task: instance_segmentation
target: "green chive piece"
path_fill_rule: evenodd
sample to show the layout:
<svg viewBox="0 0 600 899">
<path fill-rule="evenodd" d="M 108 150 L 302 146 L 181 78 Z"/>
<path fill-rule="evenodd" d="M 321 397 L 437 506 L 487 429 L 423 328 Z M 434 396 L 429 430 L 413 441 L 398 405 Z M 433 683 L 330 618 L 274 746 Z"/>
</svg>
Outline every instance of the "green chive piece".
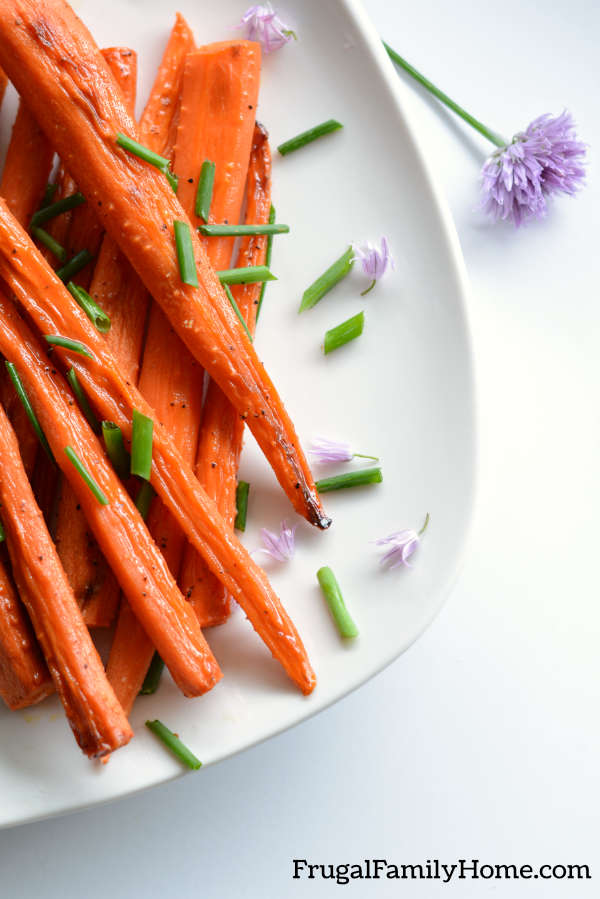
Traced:
<svg viewBox="0 0 600 899">
<path fill-rule="evenodd" d="M 70 280 L 90 262 L 93 260 L 94 256 L 88 249 L 83 249 L 72 257 L 64 266 L 56 270 L 56 274 L 64 283 Z"/>
<path fill-rule="evenodd" d="M 282 155 L 286 155 L 301 148 L 311 142 L 323 136 L 340 129 L 344 126 L 336 120 L 330 119 L 305 131 L 279 145 L 276 150 Z"/>
<path fill-rule="evenodd" d="M 265 262 L 270 269 L 271 264 L 273 240 L 273 236 L 269 235 L 267 239 L 266 257 Z M 256 314 L 256 322 L 258 322 L 266 288 L 266 282 L 263 282 L 261 288 Z M 275 222 L 276 214 L 275 208 L 271 203 L 269 217 L 269 224 L 273 224 Z"/>
<path fill-rule="evenodd" d="M 65 448 L 65 453 L 95 497 L 101 505 L 108 505 L 109 502 L 106 496 L 90 473 L 81 461 L 70 445 Z"/>
<path fill-rule="evenodd" d="M 152 695 L 157 691 L 164 667 L 164 663 L 158 652 L 155 652 L 141 688 L 139 695 Z"/>
<path fill-rule="evenodd" d="M 323 345 L 324 353 L 327 354 L 355 339 L 362 334 L 364 327 L 364 312 L 361 312 L 326 332 Z"/>
<path fill-rule="evenodd" d="M 67 374 L 67 379 L 76 397 L 81 410 L 93 431 L 98 435 L 100 432 L 100 424 L 93 411 L 87 397 L 82 389 L 75 371 L 72 367 Z"/>
<path fill-rule="evenodd" d="M 127 151 L 160 170 L 164 174 L 175 193 L 177 192 L 178 181 L 177 176 L 170 171 L 170 161 L 134 140 L 121 133 L 118 133 L 116 143 Z"/>
<path fill-rule="evenodd" d="M 299 308 L 299 312 L 312 308 L 341 280 L 351 271 L 354 263 L 354 251 L 351 245 L 341 257 L 334 262 L 328 269 L 307 288 L 304 292 L 301 303 Z"/>
<path fill-rule="evenodd" d="M 153 420 L 134 408 L 133 417 L 130 474 L 140 476 L 145 480 L 150 481 L 152 462 Z"/>
<path fill-rule="evenodd" d="M 240 480 L 237 485 L 236 492 L 236 507 L 237 511 L 234 526 L 239 531 L 245 531 L 247 516 L 248 500 L 250 484 L 246 481 Z"/>
<path fill-rule="evenodd" d="M 22 404 L 41 445 L 51 462 L 55 464 L 55 460 L 53 454 L 46 437 L 40 425 L 23 384 L 14 364 L 10 362 L 6 361 L 5 365 L 18 397 Z"/>
<path fill-rule="evenodd" d="M 181 279 L 183 283 L 191 286 L 198 287 L 199 285 L 190 228 L 186 222 L 176 220 L 174 223 L 174 228 L 176 247 Z"/>
<path fill-rule="evenodd" d="M 160 721 L 158 719 L 151 721 L 149 720 L 145 722 L 147 728 L 153 732 L 163 743 L 180 761 L 193 770 L 198 770 L 202 765 L 198 758 L 189 750 L 175 734 Z"/>
<path fill-rule="evenodd" d="M 339 585 L 335 576 L 330 567 L 324 566 L 319 569 L 317 573 L 317 578 L 332 616 L 341 636 L 349 639 L 357 637 L 359 632 L 357 627 L 346 607 Z"/>
<path fill-rule="evenodd" d="M 0 543 L 4 542 L 5 538 L 5 534 L 3 526 L 1 520 L 0 523 Z"/>
<path fill-rule="evenodd" d="M 250 341 L 250 342 L 254 342 L 252 336 L 244 319 L 237 303 L 227 283 L 224 283 L 223 286 L 227 296 L 234 311 L 247 335 Z"/>
<path fill-rule="evenodd" d="M 289 233 L 289 225 L 270 223 L 268 224 L 246 224 L 238 225 L 212 224 L 200 225 L 197 231 L 206 236 L 236 236 L 259 235 L 267 235 L 271 236 L 277 234 Z"/>
<path fill-rule="evenodd" d="M 31 231 L 32 236 L 35 238 L 44 246 L 61 262 L 65 262 L 67 255 L 66 251 L 63 246 L 54 239 L 54 237 L 45 230 L 40 227 L 32 226 Z"/>
<path fill-rule="evenodd" d="M 264 282 L 278 279 L 272 274 L 267 266 L 247 266 L 243 267 L 218 271 L 217 274 L 222 284 L 230 284 L 251 283 Z"/>
<path fill-rule="evenodd" d="M 86 202 L 84 195 L 79 192 L 77 192 L 52 203 L 44 206 L 36 211 L 32 217 L 30 228 L 39 226 L 63 213 L 73 209 L 81 205 Z"/>
<path fill-rule="evenodd" d="M 316 482 L 316 486 L 319 493 L 330 492 L 336 490 L 377 483 L 381 483 L 383 479 L 382 472 L 380 467 L 373 467 L 371 468 L 363 469 L 321 479 Z"/>
<path fill-rule="evenodd" d="M 209 160 L 205 160 L 202 165 L 198 182 L 197 191 L 195 201 L 195 212 L 196 216 L 201 218 L 208 222 L 213 191 L 216 164 Z"/>
<path fill-rule="evenodd" d="M 42 200 L 39 209 L 43 209 L 47 207 L 51 204 L 57 189 L 58 185 L 55 183 L 47 183 Z"/>
<path fill-rule="evenodd" d="M 126 449 L 121 429 L 117 424 L 111 421 L 102 421 L 101 426 L 103 439 L 107 453 L 115 471 L 122 480 L 128 477 L 130 469 L 130 456 Z"/>
<path fill-rule="evenodd" d="M 46 342 L 54 346 L 58 346 L 60 347 L 93 359 L 94 357 L 90 350 L 81 342 L 58 335 L 43 335 Z"/>
<path fill-rule="evenodd" d="M 85 289 L 69 281 L 67 285 L 67 288 L 74 298 L 82 310 L 83 310 L 99 332 L 105 334 L 110 330 L 111 324 L 110 318 Z"/>
<path fill-rule="evenodd" d="M 135 504 L 143 520 L 146 520 L 153 500 L 156 495 L 154 490 L 148 481 L 144 481 L 141 486 L 135 501 Z"/>
</svg>

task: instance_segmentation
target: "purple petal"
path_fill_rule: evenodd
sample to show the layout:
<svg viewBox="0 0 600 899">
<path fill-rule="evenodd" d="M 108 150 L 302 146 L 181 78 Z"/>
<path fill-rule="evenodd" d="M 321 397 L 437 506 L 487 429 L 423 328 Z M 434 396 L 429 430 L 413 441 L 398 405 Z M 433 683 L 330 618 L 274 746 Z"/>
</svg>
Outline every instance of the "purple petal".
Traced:
<svg viewBox="0 0 600 899">
<path fill-rule="evenodd" d="M 321 437 L 316 437 L 313 441 L 309 453 L 317 462 L 322 463 L 344 461 L 351 461 L 354 455 L 351 447 L 349 443 L 342 441 L 336 441 Z"/>
</svg>

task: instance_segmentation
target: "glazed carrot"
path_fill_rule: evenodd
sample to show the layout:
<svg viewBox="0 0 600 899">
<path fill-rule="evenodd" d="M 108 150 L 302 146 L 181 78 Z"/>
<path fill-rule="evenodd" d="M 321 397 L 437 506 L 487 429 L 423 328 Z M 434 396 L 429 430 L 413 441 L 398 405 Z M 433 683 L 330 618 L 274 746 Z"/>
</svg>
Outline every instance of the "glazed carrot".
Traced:
<svg viewBox="0 0 600 899">
<path fill-rule="evenodd" d="M 174 679 L 185 695 L 199 695 L 212 687 L 220 677 L 220 672 L 189 605 L 183 598 L 131 499 L 114 472 L 99 443 L 72 397 L 63 378 L 47 364 L 47 355 L 9 300 L 0 296 L 0 350 L 17 368 L 60 468 L 75 490 L 94 535 L 135 612 L 169 668 Z M 71 462 L 66 452 L 65 447 L 71 447 L 82 464 L 92 476 L 108 503 L 100 502 Z"/>
<path fill-rule="evenodd" d="M 0 105 L 2 104 L 4 97 L 7 85 L 8 85 L 8 79 L 4 71 L 0 69 Z"/>
<path fill-rule="evenodd" d="M 38 439 L 32 427 L 22 403 L 18 397 L 4 364 L 0 364 L 0 401 L 6 412 L 17 437 L 21 456 L 28 478 L 32 477 L 39 445 Z"/>
<path fill-rule="evenodd" d="M 244 425 L 234 409 L 215 382 L 210 381 L 204 406 L 196 466 L 197 478 L 216 503 L 225 519 L 232 528 L 236 510 L 235 497 L 238 464 L 242 446 Z M 183 594 L 191 599 L 202 627 L 223 623 L 229 612 L 229 596 L 223 586 L 208 570 L 203 560 L 192 548 L 188 546 L 181 569 L 179 581 Z M 247 179 L 246 223 L 268 223 L 271 201 L 271 161 L 268 137 L 260 125 L 256 124 Z M 257 307 L 261 288 L 260 284 L 233 285 L 232 292 L 252 335 L 255 328 Z M 251 236 L 240 242 L 237 267 L 265 264 L 267 239 L 263 236 Z"/>
<path fill-rule="evenodd" d="M 23 708 L 37 703 L 54 691 L 53 683 L 42 655 L 36 641 L 31 625 L 19 600 L 3 560 L 0 559 L 0 696 L 11 710 Z"/>
<path fill-rule="evenodd" d="M 0 194 L 5 200 L 9 208 L 22 225 L 28 226 L 31 217 L 38 207 L 43 196 L 52 166 L 54 151 L 41 129 L 21 99 L 13 128 L 0 183 Z"/>
<path fill-rule="evenodd" d="M 326 515 L 291 420 L 237 318 L 194 230 L 190 234 L 199 284 L 197 288 L 182 284 L 173 234 L 173 222 L 187 219 L 166 177 L 116 143 L 119 132 L 137 140 L 140 134 L 115 90 L 114 81 L 89 32 L 63 0 L 0 0 L 0 62 L 20 91 L 79 184 L 88 201 L 96 204 L 107 231 L 115 238 L 194 356 L 217 382 L 253 432 L 281 484 L 298 512 L 320 528 L 327 528 L 331 521 Z M 77 65 L 65 68 L 63 59 L 77 59 Z"/>
<path fill-rule="evenodd" d="M 126 744 L 133 734 L 127 720 L 107 680 L 102 663 L 89 635 L 32 492 L 20 458 L 16 438 L 4 411 L 0 406 L 0 500 L 2 504 L 2 517 L 13 571 L 17 585 L 25 588 L 21 594 L 73 732 L 80 747 L 89 757 L 99 757 Z"/>
<path fill-rule="evenodd" d="M 304 692 L 311 692 L 315 683 L 315 678 L 300 637 L 268 581 L 266 575 L 232 533 L 176 448 L 158 419 L 154 419 L 152 470 L 152 485 L 197 550 L 202 553 L 210 568 L 226 585 L 272 653 Z M 50 268 L 4 204 L 0 201 L 0 276 L 42 333 L 66 335 L 85 344 L 93 354 L 94 359 L 55 347 L 52 355 L 67 367 L 73 367 L 98 416 L 119 425 L 127 442 L 131 440 L 131 421 L 134 408 L 152 418 L 153 411 L 136 388 L 124 378 L 103 339 Z M 95 534 L 109 562 L 117 574 L 107 548 Z M 142 621 L 149 636 L 161 652 L 159 642 Z M 117 567 L 128 563 L 120 556 Z"/>
</svg>

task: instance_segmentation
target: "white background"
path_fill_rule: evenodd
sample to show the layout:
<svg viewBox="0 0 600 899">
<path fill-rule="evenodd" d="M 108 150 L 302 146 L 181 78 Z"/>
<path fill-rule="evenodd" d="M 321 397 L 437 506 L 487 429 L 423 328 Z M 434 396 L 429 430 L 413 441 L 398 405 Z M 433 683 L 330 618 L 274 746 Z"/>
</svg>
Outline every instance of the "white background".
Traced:
<svg viewBox="0 0 600 899">
<path fill-rule="evenodd" d="M 331 881 L 291 881 L 293 857 L 340 864 L 378 856 L 400 864 L 474 857 L 490 863 L 588 863 L 596 879 L 588 882 L 357 882 L 344 889 L 354 896 L 596 896 L 600 867 L 598 847 L 600 730 L 599 487 L 600 198 L 595 149 L 600 143 L 598 107 L 600 8 L 593 0 L 559 0 L 543 5 L 535 0 L 432 0 L 421 4 L 366 0 L 366 6 L 383 36 L 456 99 L 498 131 L 511 134 L 542 112 L 570 109 L 591 148 L 588 187 L 576 200 L 558 200 L 546 222 L 521 230 L 486 224 L 476 212 L 478 170 L 487 150 L 485 142 L 414 88 L 407 105 L 422 147 L 447 196 L 456 222 L 472 283 L 472 311 L 480 406 L 480 479 L 477 515 L 467 564 L 444 610 L 424 637 L 384 673 L 332 709 L 276 739 L 196 775 L 107 807 L 0 833 L 0 897 L 186 897 L 330 896 L 341 890 Z"/>
</svg>

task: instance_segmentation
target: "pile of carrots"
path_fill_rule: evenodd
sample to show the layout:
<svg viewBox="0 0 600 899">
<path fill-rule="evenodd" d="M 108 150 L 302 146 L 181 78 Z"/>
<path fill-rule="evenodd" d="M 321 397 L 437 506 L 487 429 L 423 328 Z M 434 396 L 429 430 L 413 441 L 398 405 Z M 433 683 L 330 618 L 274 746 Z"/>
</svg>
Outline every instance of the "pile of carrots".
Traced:
<svg viewBox="0 0 600 899">
<path fill-rule="evenodd" d="M 250 427 L 296 511 L 320 529 L 330 526 L 290 418 L 251 343 L 261 285 L 243 282 L 230 289 L 247 327 L 243 327 L 215 272 L 266 263 L 267 238 L 260 234 L 240 238 L 199 236 L 195 200 L 204 161 L 215 163 L 209 222 L 266 224 L 271 210 L 271 164 L 268 135 L 256 121 L 261 59 L 259 44 L 239 39 L 196 48 L 191 29 L 178 14 L 141 119 L 135 122 L 136 54 L 129 48 L 98 49 L 87 29 L 63 0 L 0 0 L 1 93 L 9 78 L 19 93 L 20 103 L 0 184 L 0 477 L 0 518 L 4 539 L 0 554 L 0 695 L 11 709 L 25 708 L 57 692 L 80 748 L 90 757 L 104 757 L 132 739 L 128 716 L 156 652 L 185 696 L 196 697 L 211 689 L 223 676 L 201 630 L 226 621 L 232 599 L 240 604 L 259 636 L 304 694 L 312 692 L 316 679 L 300 637 L 265 574 L 240 543 L 233 530 L 237 470 L 245 426 Z M 101 426 L 123 436 L 123 452 L 131 449 L 133 412 L 153 421 L 150 485 L 119 469 L 106 451 Z M 173 223 L 188 224 L 198 287 L 182 282 Z M 164 173 L 121 147 L 117 135 L 125 135 L 167 160 L 179 180 L 176 193 Z M 88 317 L 65 284 L 70 266 L 76 287 L 85 289 L 110 321 L 110 328 Z M 96 650 L 89 630 L 116 626 L 106 668 Z M 61 200 L 68 210 L 45 221 L 42 232 L 30 226 L 35 212 Z"/>
</svg>

